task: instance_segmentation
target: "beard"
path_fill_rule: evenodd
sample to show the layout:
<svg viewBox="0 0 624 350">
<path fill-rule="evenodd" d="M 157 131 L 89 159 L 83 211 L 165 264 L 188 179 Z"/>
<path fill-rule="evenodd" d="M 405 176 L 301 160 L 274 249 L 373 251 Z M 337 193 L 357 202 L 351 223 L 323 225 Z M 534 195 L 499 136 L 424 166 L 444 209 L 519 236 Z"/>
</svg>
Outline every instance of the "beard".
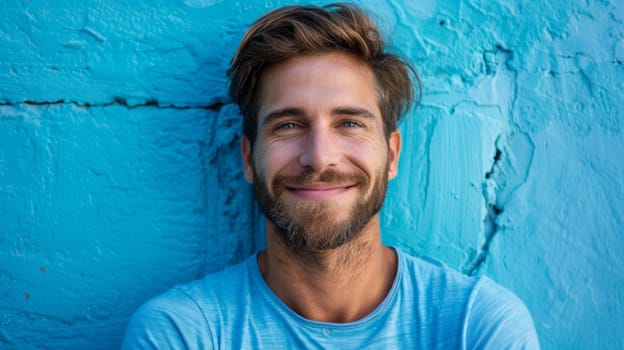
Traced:
<svg viewBox="0 0 624 350">
<path fill-rule="evenodd" d="M 378 213 L 383 203 L 387 188 L 388 178 L 387 165 L 377 174 L 375 182 L 372 187 L 369 178 L 362 172 L 347 174 L 329 170 L 320 173 L 308 172 L 293 176 L 283 175 L 276 175 L 271 184 L 272 194 L 264 176 L 258 175 L 254 165 L 254 189 L 257 200 L 263 213 L 268 220 L 275 225 L 280 236 L 286 245 L 295 251 L 308 250 L 328 250 L 337 248 L 353 240 L 364 228 L 374 215 Z M 346 208 L 347 213 L 337 212 L 334 202 L 319 201 L 294 198 L 287 201 L 284 197 L 284 193 L 291 186 L 308 185 L 319 182 L 334 184 L 354 184 L 360 194 L 350 208 Z M 364 197 L 369 189 L 370 194 Z"/>
</svg>

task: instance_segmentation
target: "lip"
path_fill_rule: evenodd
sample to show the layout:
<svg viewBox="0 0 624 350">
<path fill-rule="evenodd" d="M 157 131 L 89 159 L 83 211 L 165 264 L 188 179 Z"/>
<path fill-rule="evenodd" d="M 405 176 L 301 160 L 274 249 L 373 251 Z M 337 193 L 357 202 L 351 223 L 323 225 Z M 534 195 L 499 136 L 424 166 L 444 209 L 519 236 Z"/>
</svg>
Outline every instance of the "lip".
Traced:
<svg viewBox="0 0 624 350">
<path fill-rule="evenodd" d="M 300 197 L 308 199 L 315 199 L 317 200 L 330 199 L 336 196 L 345 193 L 355 186 L 353 185 L 346 185 L 324 184 L 312 184 L 314 185 L 298 186 L 288 187 L 287 189 L 291 192 Z"/>
</svg>

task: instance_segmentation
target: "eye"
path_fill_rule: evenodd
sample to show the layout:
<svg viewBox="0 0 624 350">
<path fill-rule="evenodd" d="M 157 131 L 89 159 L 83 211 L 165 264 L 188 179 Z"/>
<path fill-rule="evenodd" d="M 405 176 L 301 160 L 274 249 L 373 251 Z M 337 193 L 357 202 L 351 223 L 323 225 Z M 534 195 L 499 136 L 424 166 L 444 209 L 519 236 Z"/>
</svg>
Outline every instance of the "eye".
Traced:
<svg viewBox="0 0 624 350">
<path fill-rule="evenodd" d="M 350 128 L 354 128 L 361 127 L 362 125 L 362 124 L 356 121 L 350 120 L 345 120 L 341 122 L 341 126 L 343 127 Z"/>
<path fill-rule="evenodd" d="M 293 135 L 302 131 L 305 126 L 301 122 L 290 120 L 292 121 L 285 121 L 277 123 L 272 127 L 271 132 L 277 135 Z"/>
<path fill-rule="evenodd" d="M 275 129 L 278 130 L 287 130 L 294 129 L 298 127 L 298 125 L 292 122 L 286 122 L 278 125 L 277 126 Z"/>
</svg>

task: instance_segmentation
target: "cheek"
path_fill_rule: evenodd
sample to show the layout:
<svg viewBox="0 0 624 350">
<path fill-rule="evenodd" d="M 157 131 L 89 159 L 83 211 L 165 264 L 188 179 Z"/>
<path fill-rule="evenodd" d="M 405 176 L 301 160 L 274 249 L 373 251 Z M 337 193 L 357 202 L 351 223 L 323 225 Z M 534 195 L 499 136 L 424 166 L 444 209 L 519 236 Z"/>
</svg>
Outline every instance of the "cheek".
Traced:
<svg viewBox="0 0 624 350">
<path fill-rule="evenodd" d="M 284 171 L 284 169 L 289 167 L 296 159 L 296 151 L 292 151 L 296 148 L 288 145 L 274 145 L 272 146 L 262 148 L 257 154 L 262 156 L 255 157 L 254 162 L 257 172 L 263 174 L 267 179 L 272 177 L 277 173 Z"/>
<path fill-rule="evenodd" d="M 358 142 L 352 142 L 345 146 L 348 150 L 347 154 L 349 154 L 351 161 L 371 175 L 376 175 L 379 171 L 380 168 L 385 169 L 387 160 L 387 148 L 385 143 L 374 142 L 371 140 L 361 140 Z"/>
</svg>

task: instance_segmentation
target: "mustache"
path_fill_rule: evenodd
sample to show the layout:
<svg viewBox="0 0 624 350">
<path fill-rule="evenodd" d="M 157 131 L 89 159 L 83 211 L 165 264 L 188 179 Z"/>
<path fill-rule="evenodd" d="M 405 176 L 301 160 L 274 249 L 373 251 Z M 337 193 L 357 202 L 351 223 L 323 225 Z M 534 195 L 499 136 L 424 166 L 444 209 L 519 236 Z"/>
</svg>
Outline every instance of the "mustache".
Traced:
<svg viewBox="0 0 624 350">
<path fill-rule="evenodd" d="M 321 182 L 323 183 L 340 185 L 347 184 L 354 184 L 359 187 L 367 187 L 368 179 L 362 172 L 350 173 L 339 172 L 330 168 L 320 173 L 312 171 L 306 171 L 297 175 L 276 175 L 273 180 L 273 184 L 282 187 L 312 185 Z"/>
</svg>

